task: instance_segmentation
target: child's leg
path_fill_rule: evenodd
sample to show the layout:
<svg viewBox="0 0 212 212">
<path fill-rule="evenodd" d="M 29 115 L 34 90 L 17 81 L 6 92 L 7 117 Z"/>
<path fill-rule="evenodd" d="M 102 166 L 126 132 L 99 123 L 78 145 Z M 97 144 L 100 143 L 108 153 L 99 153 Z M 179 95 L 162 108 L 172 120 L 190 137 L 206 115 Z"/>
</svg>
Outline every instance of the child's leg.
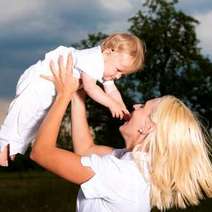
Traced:
<svg viewBox="0 0 212 212">
<path fill-rule="evenodd" d="M 29 77 L 25 75 L 21 79 L 23 80 L 19 82 L 17 88 L 16 97 L 10 105 L 8 113 L 0 129 L 0 151 L 5 144 L 9 144 L 9 149 L 10 157 L 18 153 L 24 154 L 27 149 L 29 145 L 33 140 L 41 122 L 48 109 L 53 101 L 54 97 L 54 86 L 49 82 L 43 79 L 38 76 Z M 30 81 L 26 84 L 26 79 Z M 5 159 L 5 153 L 3 157 Z"/>
<path fill-rule="evenodd" d="M 0 142 L 5 144 L 5 142 L 9 143 L 10 147 L 10 155 L 14 155 L 18 153 L 24 154 L 30 144 L 34 138 L 36 133 L 43 118 L 46 113 L 48 108 L 50 104 L 46 104 L 46 108 L 43 108 L 43 104 L 42 104 L 37 93 L 32 90 L 30 92 L 29 88 L 26 93 L 26 91 L 19 96 L 12 102 L 10 106 L 9 111 L 3 124 L 0 131 Z M 52 102 L 46 101 L 50 103 Z"/>
<path fill-rule="evenodd" d="M 13 124 L 10 131 L 10 125 L 8 119 L 12 116 L 8 113 L 7 117 L 6 117 L 4 122 L 0 128 L 0 166 L 7 166 L 8 164 L 9 148 L 10 134 L 12 130 Z M 17 99 L 19 95 L 21 95 L 26 88 L 30 86 L 31 80 L 33 73 L 31 70 L 34 69 L 31 67 L 25 71 L 21 76 L 18 81 L 16 95 L 18 96 L 16 97 Z M 13 103 L 13 102 L 17 101 L 15 100 L 10 104 L 10 107 L 9 112 L 11 108 Z M 15 122 L 15 118 L 14 116 L 14 120 Z"/>
<path fill-rule="evenodd" d="M 2 151 L 0 153 L 0 166 L 8 166 L 8 160 L 9 150 L 8 145 L 6 145 L 2 147 Z"/>
</svg>

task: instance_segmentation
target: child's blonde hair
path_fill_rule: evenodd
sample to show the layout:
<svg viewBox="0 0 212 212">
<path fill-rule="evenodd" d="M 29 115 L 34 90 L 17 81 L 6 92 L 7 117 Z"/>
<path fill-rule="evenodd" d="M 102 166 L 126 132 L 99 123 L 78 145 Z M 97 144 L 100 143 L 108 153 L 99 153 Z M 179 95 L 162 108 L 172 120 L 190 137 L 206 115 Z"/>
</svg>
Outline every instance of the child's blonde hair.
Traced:
<svg viewBox="0 0 212 212">
<path fill-rule="evenodd" d="M 161 210 L 173 207 L 177 207 L 184 208 L 189 205 L 197 205 L 200 199 L 204 197 L 203 193 L 212 198 L 212 165 L 209 158 L 209 147 L 206 141 L 207 140 L 200 123 L 195 116 L 185 104 L 178 99 L 172 96 L 164 96 L 161 100 L 157 109 L 152 115 L 152 121 L 154 121 L 156 125 L 156 129 L 145 139 L 146 148 L 148 149 L 150 157 L 149 166 L 149 178 L 151 187 L 150 198 L 152 207 L 155 206 Z M 142 161 L 139 159 L 138 154 L 140 150 L 137 146 L 133 151 L 134 158 L 139 167 L 142 167 Z"/>
<path fill-rule="evenodd" d="M 107 37 L 107 38 L 102 41 L 101 46 L 102 51 L 104 51 L 106 49 L 111 49 L 112 51 L 123 52 L 128 54 L 134 58 L 130 73 L 131 72 L 135 72 L 135 71 L 143 69 L 145 58 L 145 47 L 144 42 L 134 35 L 126 33 L 116 33 Z"/>
</svg>

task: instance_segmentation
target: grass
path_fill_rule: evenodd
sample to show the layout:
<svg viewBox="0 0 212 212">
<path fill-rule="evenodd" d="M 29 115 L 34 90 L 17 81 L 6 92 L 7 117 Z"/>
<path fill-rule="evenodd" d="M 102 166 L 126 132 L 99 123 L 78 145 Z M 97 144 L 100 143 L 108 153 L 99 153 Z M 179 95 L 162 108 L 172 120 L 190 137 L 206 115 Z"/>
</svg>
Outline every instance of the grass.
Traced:
<svg viewBox="0 0 212 212">
<path fill-rule="evenodd" d="M 74 212 L 78 187 L 64 180 L 46 172 L 19 172 L 15 173 L 0 173 L 0 211 L 3 212 L 66 212 Z"/>
<path fill-rule="evenodd" d="M 26 171 L 22 172 L 5 172 L 0 173 L 0 212 L 75 212 L 75 207 L 77 194 L 78 190 L 78 186 L 70 183 L 54 175 L 44 171 Z M 200 206 L 192 207 L 185 210 L 173 209 L 169 210 L 169 212 L 208 212 L 212 211 L 212 199 L 208 199 L 201 202 Z M 159 211 L 153 208 L 152 212 Z"/>
</svg>

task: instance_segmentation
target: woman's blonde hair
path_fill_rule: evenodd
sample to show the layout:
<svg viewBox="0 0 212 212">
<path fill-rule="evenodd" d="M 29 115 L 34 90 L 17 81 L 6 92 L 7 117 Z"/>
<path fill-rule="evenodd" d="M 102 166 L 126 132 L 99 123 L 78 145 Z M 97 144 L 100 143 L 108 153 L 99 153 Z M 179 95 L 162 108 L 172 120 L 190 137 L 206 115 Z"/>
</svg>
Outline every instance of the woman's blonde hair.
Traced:
<svg viewBox="0 0 212 212">
<path fill-rule="evenodd" d="M 101 46 L 102 51 L 104 51 L 106 49 L 111 49 L 112 51 L 123 52 L 128 54 L 133 57 L 134 60 L 133 61 L 131 72 L 135 72 L 135 71 L 143 69 L 144 64 L 145 60 L 145 47 L 144 42 L 134 35 L 126 33 L 114 33 L 102 41 Z"/>
<path fill-rule="evenodd" d="M 172 96 L 162 97 L 157 109 L 152 115 L 152 121 L 156 123 L 156 129 L 146 138 L 145 143 L 150 155 L 149 168 L 149 179 L 151 183 L 151 193 L 150 191 L 151 206 L 159 208 L 161 210 L 170 208 L 174 206 L 180 208 L 184 208 L 189 205 L 197 205 L 200 199 L 204 198 L 204 194 L 212 198 L 212 165 L 209 156 L 209 135 L 207 135 L 197 118 L 180 100 Z M 134 158 L 139 167 L 142 167 L 142 163 L 139 159 L 138 154 L 139 149 L 137 146 L 133 152 Z"/>
</svg>

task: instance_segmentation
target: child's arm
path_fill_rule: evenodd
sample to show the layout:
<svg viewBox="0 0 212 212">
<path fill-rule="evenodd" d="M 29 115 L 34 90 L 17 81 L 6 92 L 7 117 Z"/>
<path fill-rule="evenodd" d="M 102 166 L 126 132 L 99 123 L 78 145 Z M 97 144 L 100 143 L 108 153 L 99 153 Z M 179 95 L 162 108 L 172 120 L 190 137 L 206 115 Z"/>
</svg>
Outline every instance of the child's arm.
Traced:
<svg viewBox="0 0 212 212">
<path fill-rule="evenodd" d="M 128 112 L 125 107 L 118 102 L 113 99 L 106 93 L 96 84 L 96 80 L 93 79 L 85 73 L 83 72 L 81 76 L 82 76 L 82 81 L 84 89 L 89 96 L 97 102 L 109 108 L 111 112 L 113 117 L 122 118 L 123 118 L 124 114 Z"/>
<path fill-rule="evenodd" d="M 107 81 L 103 83 L 104 89 L 107 94 L 122 105 L 123 107 L 127 109 L 125 104 L 122 98 L 120 93 L 115 84 L 114 81 L 110 80 L 112 81 Z"/>
</svg>

